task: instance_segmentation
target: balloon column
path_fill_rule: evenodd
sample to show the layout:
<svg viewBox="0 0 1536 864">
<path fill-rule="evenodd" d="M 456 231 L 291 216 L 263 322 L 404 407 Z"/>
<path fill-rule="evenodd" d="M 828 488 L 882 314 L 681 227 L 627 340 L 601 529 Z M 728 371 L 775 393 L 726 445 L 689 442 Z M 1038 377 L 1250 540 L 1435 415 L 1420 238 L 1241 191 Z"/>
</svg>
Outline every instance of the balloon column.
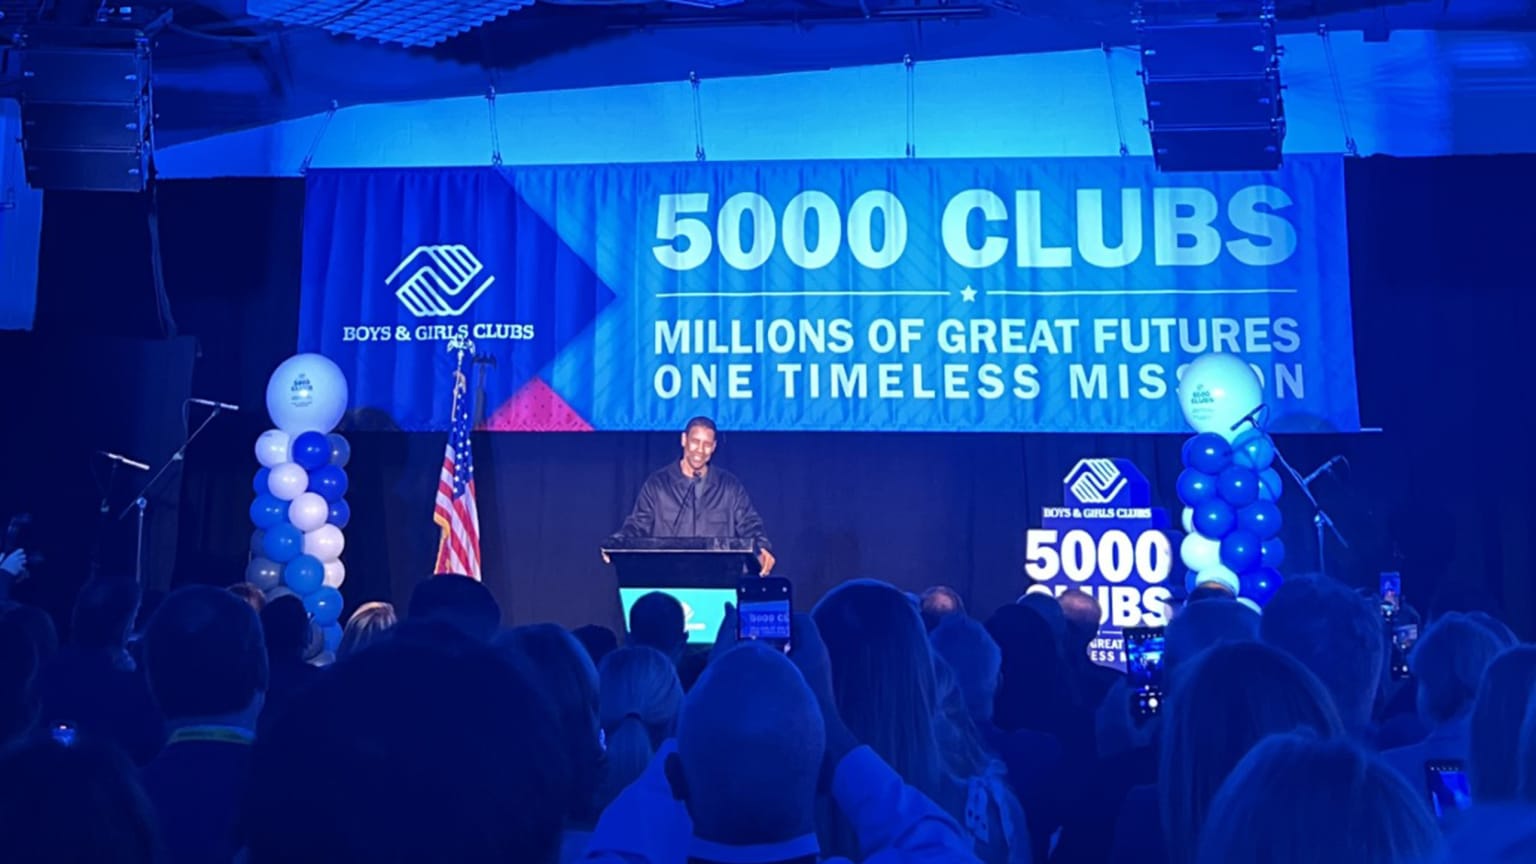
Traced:
<svg viewBox="0 0 1536 864">
<path fill-rule="evenodd" d="M 1283 581 L 1278 569 L 1286 553 L 1280 537 L 1281 515 L 1277 502 L 1282 490 L 1279 473 L 1270 466 L 1276 456 L 1274 444 L 1263 430 L 1243 421 L 1261 404 L 1262 396 L 1257 375 L 1234 355 L 1213 354 L 1200 357 L 1191 364 L 1179 384 L 1179 398 L 1185 417 L 1198 433 L 1186 442 L 1181 453 L 1184 470 L 1178 479 L 1178 494 L 1185 507 L 1182 516 L 1186 534 L 1179 552 L 1189 572 L 1185 586 L 1189 591 L 1202 584 L 1218 584 L 1263 606 Z"/>
<path fill-rule="evenodd" d="M 246 578 L 272 599 L 288 594 L 298 595 L 324 635 L 325 649 L 334 652 L 340 641 L 343 600 L 339 590 L 345 579 L 345 568 L 340 558 L 346 543 L 343 532 L 351 515 L 345 496 L 349 482 L 344 469 L 351 455 L 347 439 L 333 432 L 347 408 L 348 395 L 346 378 L 333 362 L 320 354 L 299 354 L 281 363 L 269 379 L 266 397 L 268 413 L 275 427 L 261 434 L 254 449 L 260 465 L 252 484 L 256 497 L 248 511 L 255 526 Z"/>
</svg>

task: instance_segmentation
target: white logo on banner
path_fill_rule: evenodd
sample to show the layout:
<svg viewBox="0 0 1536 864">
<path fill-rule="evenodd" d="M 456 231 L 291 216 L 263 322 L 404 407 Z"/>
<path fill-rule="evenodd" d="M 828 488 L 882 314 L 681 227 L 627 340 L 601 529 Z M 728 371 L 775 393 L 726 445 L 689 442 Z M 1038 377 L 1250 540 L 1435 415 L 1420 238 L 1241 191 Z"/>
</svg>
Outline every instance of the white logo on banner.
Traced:
<svg viewBox="0 0 1536 864">
<path fill-rule="evenodd" d="M 1073 495 L 1085 504 L 1108 504 L 1114 501 L 1116 497 L 1128 483 L 1112 459 L 1102 458 L 1090 458 L 1081 460 L 1068 475 L 1067 482 Z"/>
<path fill-rule="evenodd" d="M 414 249 L 386 279 L 386 285 L 395 288 L 396 297 L 417 318 L 457 316 L 463 314 L 494 281 L 493 274 L 480 279 L 485 266 L 467 247 L 457 244 L 447 245 L 422 245 Z"/>
</svg>

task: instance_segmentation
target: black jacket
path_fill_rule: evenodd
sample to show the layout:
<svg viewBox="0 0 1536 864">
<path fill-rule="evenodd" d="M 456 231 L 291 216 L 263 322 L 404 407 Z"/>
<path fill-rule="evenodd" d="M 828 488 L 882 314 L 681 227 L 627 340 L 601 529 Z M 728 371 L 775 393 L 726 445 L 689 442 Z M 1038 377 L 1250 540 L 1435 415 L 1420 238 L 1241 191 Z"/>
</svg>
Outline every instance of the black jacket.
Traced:
<svg viewBox="0 0 1536 864">
<path fill-rule="evenodd" d="M 631 513 L 615 537 L 727 537 L 752 539 L 757 549 L 772 549 L 761 520 L 744 487 L 736 477 L 723 469 L 711 465 L 701 482 L 683 474 L 680 464 L 675 462 L 654 472 L 642 485 Z"/>
</svg>

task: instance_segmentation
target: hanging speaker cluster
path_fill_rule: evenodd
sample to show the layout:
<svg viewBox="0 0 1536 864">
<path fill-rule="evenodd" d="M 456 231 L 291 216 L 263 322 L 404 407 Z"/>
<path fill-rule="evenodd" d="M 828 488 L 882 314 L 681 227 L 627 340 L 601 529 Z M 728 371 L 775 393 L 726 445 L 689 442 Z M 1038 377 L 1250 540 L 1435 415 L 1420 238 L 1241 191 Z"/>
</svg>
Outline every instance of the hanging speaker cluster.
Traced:
<svg viewBox="0 0 1536 864">
<path fill-rule="evenodd" d="M 1274 2 L 1265 0 L 1144 0 L 1136 6 L 1135 20 L 1141 41 L 1141 76 L 1145 91 L 1148 127 L 1156 165 L 1166 171 L 1273 170 L 1281 164 L 1285 124 Z"/>
<path fill-rule="evenodd" d="M 152 146 L 153 107 L 151 79 L 151 36 L 143 30 L 106 27 L 33 27 L 21 31 L 15 39 L 20 59 L 22 142 L 27 184 L 39 190 L 141 191 L 148 181 Z"/>
</svg>

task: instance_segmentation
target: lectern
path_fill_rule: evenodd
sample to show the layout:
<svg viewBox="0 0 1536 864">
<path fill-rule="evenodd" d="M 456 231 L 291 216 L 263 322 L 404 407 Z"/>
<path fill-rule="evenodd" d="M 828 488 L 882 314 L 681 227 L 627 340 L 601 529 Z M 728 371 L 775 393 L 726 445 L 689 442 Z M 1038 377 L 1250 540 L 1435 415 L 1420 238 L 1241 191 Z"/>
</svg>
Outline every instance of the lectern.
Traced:
<svg viewBox="0 0 1536 864">
<path fill-rule="evenodd" d="M 713 640 L 723 618 L 724 603 L 734 602 L 736 586 L 743 577 L 757 575 L 761 569 L 752 540 L 744 538 L 614 538 L 604 542 L 602 550 L 616 568 L 622 609 L 627 623 L 630 609 L 638 598 L 655 590 L 676 597 L 683 606 L 689 642 L 708 642 Z"/>
</svg>

